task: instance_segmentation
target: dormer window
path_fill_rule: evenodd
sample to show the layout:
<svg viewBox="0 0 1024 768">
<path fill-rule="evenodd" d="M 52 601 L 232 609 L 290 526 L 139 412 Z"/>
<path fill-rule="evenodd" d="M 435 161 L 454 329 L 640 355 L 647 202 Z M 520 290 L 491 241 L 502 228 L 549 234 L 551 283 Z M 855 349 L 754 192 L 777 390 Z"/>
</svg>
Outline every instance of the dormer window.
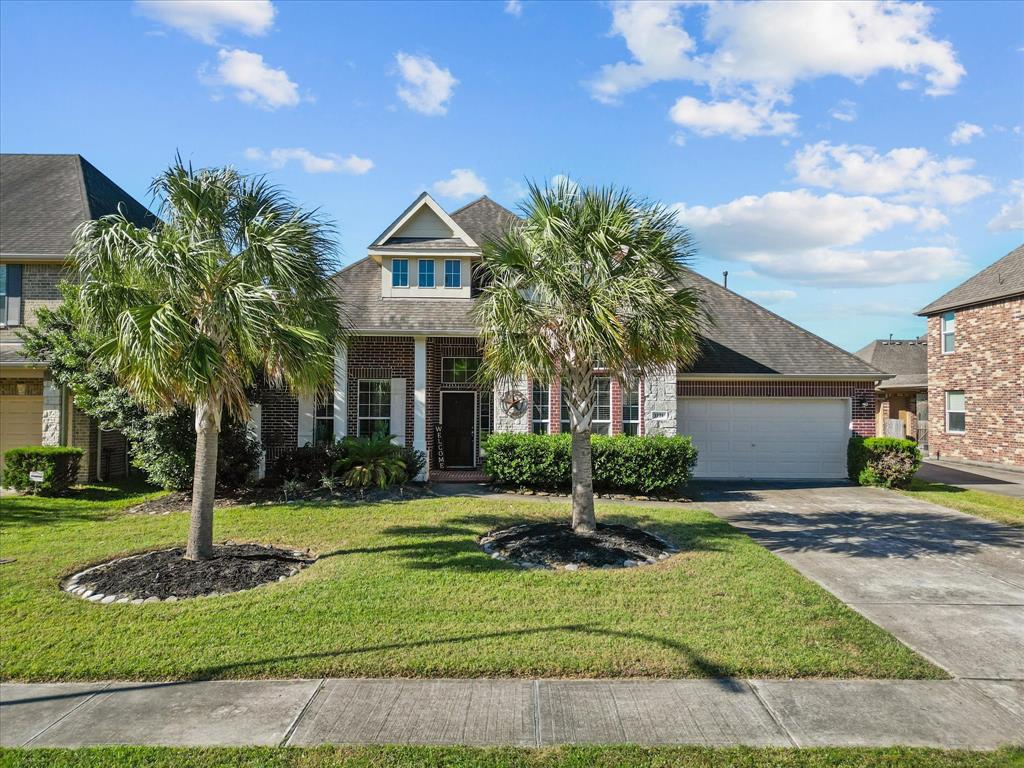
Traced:
<svg viewBox="0 0 1024 768">
<path fill-rule="evenodd" d="M 955 313 L 951 311 L 943 314 L 941 318 L 941 338 L 942 350 L 943 354 L 955 352 Z"/>
<path fill-rule="evenodd" d="M 420 259 L 418 262 L 418 286 L 421 288 L 433 288 L 435 285 L 435 262 L 431 259 Z"/>
<path fill-rule="evenodd" d="M 445 288 L 461 288 L 461 260 L 457 259 L 447 259 L 445 263 L 444 284 Z"/>
<path fill-rule="evenodd" d="M 407 259 L 392 259 L 392 286 L 405 288 L 409 286 L 409 273 L 408 269 L 409 265 Z"/>
</svg>

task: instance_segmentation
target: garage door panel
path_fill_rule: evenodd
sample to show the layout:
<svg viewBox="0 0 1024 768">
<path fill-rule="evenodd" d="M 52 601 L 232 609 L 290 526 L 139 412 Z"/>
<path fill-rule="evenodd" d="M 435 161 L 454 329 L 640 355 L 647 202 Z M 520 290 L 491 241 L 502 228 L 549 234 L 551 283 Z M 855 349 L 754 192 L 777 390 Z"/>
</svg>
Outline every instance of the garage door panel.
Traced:
<svg viewBox="0 0 1024 768">
<path fill-rule="evenodd" d="M 41 444 L 42 436 L 42 397 L 38 395 L 0 395 L 0 467 L 3 461 L 3 453 L 12 448 Z"/>
</svg>

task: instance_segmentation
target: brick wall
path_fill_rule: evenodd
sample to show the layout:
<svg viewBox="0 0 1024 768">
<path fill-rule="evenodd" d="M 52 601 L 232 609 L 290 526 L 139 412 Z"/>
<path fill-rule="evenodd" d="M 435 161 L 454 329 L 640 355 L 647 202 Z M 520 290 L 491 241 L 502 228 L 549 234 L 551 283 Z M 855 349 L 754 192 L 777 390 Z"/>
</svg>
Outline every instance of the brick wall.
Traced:
<svg viewBox="0 0 1024 768">
<path fill-rule="evenodd" d="M 482 350 L 478 340 L 474 338 L 458 337 L 435 337 L 427 339 L 426 346 L 427 376 L 426 401 L 426 434 L 432 468 L 436 468 L 436 446 L 435 427 L 438 422 L 440 410 L 440 396 L 442 391 L 477 391 L 477 411 L 475 415 L 476 433 L 475 454 L 477 463 L 480 463 L 480 439 L 481 435 L 480 412 L 483 397 L 493 401 L 493 393 L 490 388 L 482 389 L 474 383 L 443 383 L 441 373 L 442 359 L 446 357 L 482 357 Z M 411 438 L 411 425 L 407 434 Z"/>
<path fill-rule="evenodd" d="M 929 431 L 929 446 L 932 456 L 991 464 L 1024 467 L 1024 299 L 1019 298 L 956 311 L 955 319 L 955 352 L 942 354 L 939 315 L 928 317 Z M 947 434 L 945 426 L 945 392 L 962 390 L 966 395 L 966 426 L 964 434 Z"/>
<path fill-rule="evenodd" d="M 379 379 L 402 378 L 406 379 L 405 444 L 411 448 L 413 439 L 414 399 L 415 392 L 414 371 L 414 339 L 410 337 L 357 337 L 350 340 L 347 355 L 348 375 L 347 398 L 348 434 L 354 436 L 358 434 L 357 412 L 358 402 L 358 380 L 363 379 Z"/>
<path fill-rule="evenodd" d="M 268 471 L 272 466 L 275 460 L 282 454 L 297 447 L 298 431 L 298 401 L 286 386 L 281 388 L 263 387 L 259 390 L 257 400 L 261 405 L 261 422 L 260 437 L 266 453 Z"/>
<path fill-rule="evenodd" d="M 808 382 L 774 381 L 681 381 L 677 383 L 677 396 L 718 397 L 832 397 L 852 398 L 852 426 L 854 433 L 866 437 L 874 437 L 876 425 L 876 395 L 873 382 L 812 381 Z"/>
<path fill-rule="evenodd" d="M 22 281 L 21 326 L 34 325 L 37 311 L 43 307 L 54 308 L 61 303 L 62 297 L 57 287 L 58 283 L 68 275 L 66 268 L 60 264 L 23 264 L 22 269 Z M 15 328 L 0 329 L 0 342 L 19 342 Z"/>
</svg>

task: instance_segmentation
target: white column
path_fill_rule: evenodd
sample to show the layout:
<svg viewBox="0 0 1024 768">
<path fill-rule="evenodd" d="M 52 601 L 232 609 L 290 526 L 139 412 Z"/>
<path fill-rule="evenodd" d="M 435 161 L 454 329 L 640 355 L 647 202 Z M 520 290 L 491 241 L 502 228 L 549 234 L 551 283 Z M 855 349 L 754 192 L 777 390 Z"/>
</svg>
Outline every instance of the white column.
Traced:
<svg viewBox="0 0 1024 768">
<path fill-rule="evenodd" d="M 315 396 L 302 395 L 297 397 L 298 412 L 297 427 L 297 447 L 302 447 L 308 444 L 312 445 L 314 438 L 315 416 L 316 400 Z"/>
<path fill-rule="evenodd" d="M 334 365 L 334 437 L 337 441 L 347 435 L 347 385 L 348 381 L 347 364 L 347 347 L 343 344 L 339 344 L 336 349 Z"/>
<path fill-rule="evenodd" d="M 427 362 L 426 347 L 426 337 L 418 336 L 414 338 L 414 392 L 413 447 L 417 450 L 427 453 L 426 417 Z M 417 479 L 424 480 L 429 469 L 425 469 L 423 474 Z"/>
<path fill-rule="evenodd" d="M 56 386 L 52 379 L 46 378 L 43 382 L 43 397 L 41 431 L 41 444 L 45 446 L 59 446 L 61 441 L 61 421 L 62 417 L 60 389 Z"/>
<path fill-rule="evenodd" d="M 393 436 L 392 442 L 400 446 L 405 446 L 406 404 L 406 378 L 390 378 L 391 396 L 390 404 L 391 410 L 391 432 Z"/>
<path fill-rule="evenodd" d="M 260 458 L 258 466 L 255 472 L 255 478 L 260 479 L 264 478 L 266 474 L 266 453 L 262 446 L 261 428 L 262 422 L 262 406 L 258 403 L 252 403 L 250 406 L 250 416 L 247 425 L 247 430 L 249 434 L 257 440 L 261 442 Z"/>
<path fill-rule="evenodd" d="M 649 375 L 644 382 L 644 434 L 673 436 L 677 434 L 676 370 L 674 366 L 666 370 Z"/>
</svg>

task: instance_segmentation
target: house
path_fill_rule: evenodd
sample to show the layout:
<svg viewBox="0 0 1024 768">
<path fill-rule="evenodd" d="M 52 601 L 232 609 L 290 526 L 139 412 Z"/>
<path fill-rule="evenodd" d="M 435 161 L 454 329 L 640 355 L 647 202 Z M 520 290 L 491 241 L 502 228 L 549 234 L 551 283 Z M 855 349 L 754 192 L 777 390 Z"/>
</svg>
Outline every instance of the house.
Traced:
<svg viewBox="0 0 1024 768">
<path fill-rule="evenodd" d="M 120 204 L 128 217 L 139 224 L 148 225 L 154 220 L 149 211 L 79 155 L 0 154 L 0 455 L 10 448 L 31 445 L 74 445 L 86 450 L 80 469 L 80 480 L 122 476 L 127 470 L 126 442 L 119 433 L 100 430 L 96 422 L 74 407 L 71 396 L 50 379 L 46 365 L 26 358 L 17 331 L 32 324 L 39 309 L 59 305 L 61 298 L 57 283 L 69 276 L 67 260 L 74 230 L 81 222 L 116 212 Z"/>
<path fill-rule="evenodd" d="M 933 457 L 983 465 L 1024 467 L 1024 248 L 1023 244 L 916 313 L 927 318 L 929 426 L 929 449 Z"/>
<path fill-rule="evenodd" d="M 881 339 L 873 341 L 855 354 L 875 368 L 895 376 L 881 382 L 876 389 L 879 394 L 876 407 L 876 436 L 906 437 L 916 440 L 923 451 L 928 451 L 928 420 L 927 337 L 913 339 Z"/>
<path fill-rule="evenodd" d="M 568 429 L 568 411 L 562 407 L 559 382 L 518 381 L 514 386 L 483 390 L 474 378 L 482 352 L 470 311 L 476 290 L 474 275 L 482 244 L 516 222 L 515 215 L 484 196 L 450 214 L 424 192 L 370 244 L 367 255 L 333 277 L 354 333 L 348 344 L 338 346 L 333 382 L 323 387 L 316 397 L 298 399 L 283 390 L 264 389 L 254 414 L 269 460 L 299 445 L 386 430 L 400 443 L 428 452 L 431 474 L 480 467 L 482 437 L 492 431 L 558 433 Z M 690 434 L 699 449 L 697 476 L 731 478 L 840 478 L 846 475 L 846 448 L 850 434 L 875 435 L 876 383 L 891 376 L 727 289 L 695 274 L 690 277 L 705 294 L 716 323 L 705 331 L 701 355 L 694 365 L 666 371 L 629 384 L 599 373 L 595 431 L 610 434 Z"/>
</svg>

